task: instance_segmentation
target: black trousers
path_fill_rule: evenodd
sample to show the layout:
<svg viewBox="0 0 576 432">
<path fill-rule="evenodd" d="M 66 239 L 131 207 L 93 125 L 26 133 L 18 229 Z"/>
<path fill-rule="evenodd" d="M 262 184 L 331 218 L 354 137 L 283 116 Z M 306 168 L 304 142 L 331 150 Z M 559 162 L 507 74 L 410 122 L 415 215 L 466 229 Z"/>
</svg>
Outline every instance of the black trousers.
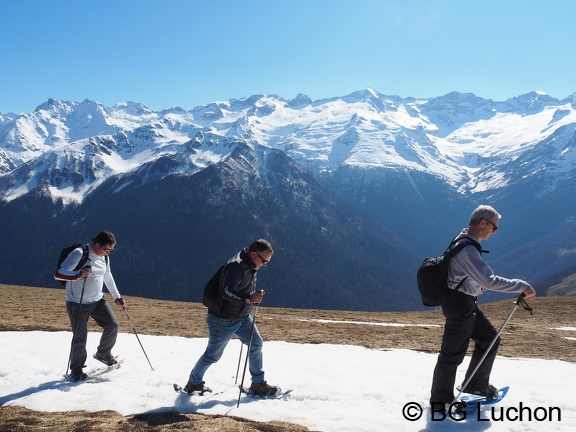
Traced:
<svg viewBox="0 0 576 432">
<path fill-rule="evenodd" d="M 100 342 L 97 348 L 97 353 L 105 356 L 110 354 L 112 349 L 116 342 L 119 324 L 115 317 L 109 304 L 103 299 L 95 303 L 81 304 L 67 301 L 66 304 L 68 314 L 73 332 L 73 339 L 71 351 L 71 356 L 70 369 L 73 375 L 80 373 L 85 365 L 87 354 L 86 346 L 88 333 L 88 318 L 92 317 L 103 330 Z"/>
<path fill-rule="evenodd" d="M 454 391 L 457 369 L 464 359 L 471 339 L 475 342 L 474 351 L 464 381 L 465 382 L 476 367 L 497 333 L 497 331 L 477 305 L 475 298 L 458 292 L 451 292 L 448 297 L 448 302 L 441 308 L 446 320 L 440 353 L 434 371 L 430 402 L 452 403 L 454 399 Z M 488 387 L 490 375 L 500 342 L 500 338 L 498 338 L 468 385 L 466 389 L 484 389 Z"/>
</svg>

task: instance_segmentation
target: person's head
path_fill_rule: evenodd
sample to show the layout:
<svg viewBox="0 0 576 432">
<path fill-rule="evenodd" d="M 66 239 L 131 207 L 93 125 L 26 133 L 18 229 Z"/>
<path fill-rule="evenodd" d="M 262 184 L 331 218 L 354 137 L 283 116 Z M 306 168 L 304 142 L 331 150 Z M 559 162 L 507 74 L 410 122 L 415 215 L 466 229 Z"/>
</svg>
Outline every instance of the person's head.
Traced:
<svg viewBox="0 0 576 432">
<path fill-rule="evenodd" d="M 102 231 L 92 238 L 92 247 L 95 253 L 99 256 L 104 256 L 110 253 L 114 249 L 116 242 L 115 235 L 108 231 Z"/>
<path fill-rule="evenodd" d="M 255 270 L 267 265 L 267 264 L 271 259 L 274 253 L 271 244 L 266 240 L 260 239 L 253 242 L 249 247 L 247 253 L 255 267 Z"/>
<path fill-rule="evenodd" d="M 486 205 L 479 205 L 473 212 L 470 218 L 468 232 L 479 240 L 484 240 L 494 234 L 498 228 L 499 222 L 502 216 L 493 208 Z"/>
</svg>

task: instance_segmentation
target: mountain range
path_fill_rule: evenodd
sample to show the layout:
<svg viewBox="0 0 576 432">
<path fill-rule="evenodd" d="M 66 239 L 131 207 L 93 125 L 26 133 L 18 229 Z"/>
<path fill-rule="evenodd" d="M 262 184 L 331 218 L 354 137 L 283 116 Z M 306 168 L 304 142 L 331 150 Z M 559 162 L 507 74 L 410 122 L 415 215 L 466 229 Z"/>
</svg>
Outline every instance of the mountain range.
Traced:
<svg viewBox="0 0 576 432">
<path fill-rule="evenodd" d="M 27 114 L 0 114 L 0 210 L 5 248 L 0 251 L 0 283 L 57 287 L 51 277 L 60 249 L 70 243 L 87 241 L 102 228 L 115 232 L 119 242 L 110 262 L 121 292 L 158 299 L 199 301 L 204 284 L 221 263 L 256 238 L 269 238 L 276 251 L 273 262 L 259 273 L 259 285 L 267 291 L 267 305 L 285 307 L 390 311 L 421 309 L 414 273 L 423 257 L 440 254 L 451 240 L 467 224 L 470 213 L 479 204 L 491 204 L 502 214 L 501 229 L 483 245 L 492 252 L 484 257 L 498 275 L 524 278 L 536 286 L 541 296 L 561 278 L 576 271 L 576 201 L 574 188 L 576 172 L 576 93 L 560 101 L 537 91 L 499 102 L 459 92 L 428 99 L 386 96 L 370 88 L 341 97 L 314 101 L 302 94 L 289 101 L 270 94 L 210 103 L 187 111 L 177 107 L 155 113 L 140 103 L 127 102 L 108 107 L 94 101 L 71 102 L 51 99 Z M 487 293 L 485 300 L 500 298 Z"/>
</svg>

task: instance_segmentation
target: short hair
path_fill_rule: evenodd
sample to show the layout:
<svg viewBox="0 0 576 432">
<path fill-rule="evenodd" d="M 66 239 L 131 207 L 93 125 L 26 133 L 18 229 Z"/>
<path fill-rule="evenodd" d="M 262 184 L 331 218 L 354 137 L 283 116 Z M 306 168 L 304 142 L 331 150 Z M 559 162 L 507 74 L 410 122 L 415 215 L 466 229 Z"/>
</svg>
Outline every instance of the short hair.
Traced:
<svg viewBox="0 0 576 432">
<path fill-rule="evenodd" d="M 469 224 L 470 226 L 475 225 L 479 223 L 483 220 L 491 220 L 495 217 L 501 218 L 501 216 L 493 207 L 486 205 L 479 205 L 473 212 L 470 218 Z"/>
<path fill-rule="evenodd" d="M 92 238 L 92 243 L 96 244 L 105 245 L 109 245 L 116 244 L 116 239 L 114 235 L 114 234 L 109 231 L 102 231 Z"/>
<path fill-rule="evenodd" d="M 248 249 L 250 251 L 259 253 L 267 251 L 271 253 L 273 256 L 274 252 L 270 243 L 266 240 L 262 239 L 258 239 L 251 244 Z"/>
</svg>

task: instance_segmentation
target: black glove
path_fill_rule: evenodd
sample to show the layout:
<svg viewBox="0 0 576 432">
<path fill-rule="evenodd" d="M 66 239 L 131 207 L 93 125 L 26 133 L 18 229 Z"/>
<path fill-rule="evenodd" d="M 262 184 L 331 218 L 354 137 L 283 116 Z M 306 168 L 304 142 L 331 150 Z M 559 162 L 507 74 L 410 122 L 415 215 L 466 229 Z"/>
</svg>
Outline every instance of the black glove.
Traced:
<svg viewBox="0 0 576 432">
<path fill-rule="evenodd" d="M 115 298 L 115 303 L 120 306 L 124 307 L 125 306 L 125 302 L 121 297 L 116 299 Z"/>
</svg>

